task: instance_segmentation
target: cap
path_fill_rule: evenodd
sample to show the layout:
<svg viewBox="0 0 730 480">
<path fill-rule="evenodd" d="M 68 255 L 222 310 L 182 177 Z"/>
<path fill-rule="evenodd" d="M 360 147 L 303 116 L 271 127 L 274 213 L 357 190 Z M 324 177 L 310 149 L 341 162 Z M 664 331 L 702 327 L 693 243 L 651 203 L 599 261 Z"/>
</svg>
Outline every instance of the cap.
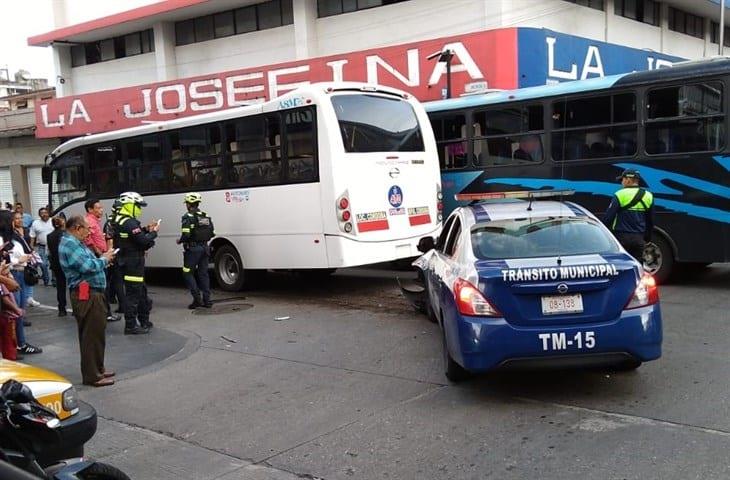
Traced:
<svg viewBox="0 0 730 480">
<path fill-rule="evenodd" d="M 628 178 L 641 179 L 641 176 L 638 170 L 634 169 L 627 169 L 623 171 L 623 172 L 620 176 L 616 177 L 616 180 L 620 180 L 623 178 Z"/>
</svg>

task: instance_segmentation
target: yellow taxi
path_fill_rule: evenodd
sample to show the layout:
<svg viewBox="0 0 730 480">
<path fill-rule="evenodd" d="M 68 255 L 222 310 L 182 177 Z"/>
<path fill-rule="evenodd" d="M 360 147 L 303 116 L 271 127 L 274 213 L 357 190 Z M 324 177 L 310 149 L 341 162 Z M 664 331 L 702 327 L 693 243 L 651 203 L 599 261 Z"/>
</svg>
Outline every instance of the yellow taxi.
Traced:
<svg viewBox="0 0 730 480">
<path fill-rule="evenodd" d="M 97 423 L 97 415 L 95 409 L 90 405 L 78 400 L 77 393 L 73 385 L 65 378 L 53 372 L 34 366 L 0 358 L 0 385 L 11 378 L 28 386 L 38 402 L 55 412 L 61 422 L 57 430 L 62 438 L 58 448 L 48 452 L 52 457 L 60 459 L 83 456 L 83 445 L 96 433 Z"/>
</svg>

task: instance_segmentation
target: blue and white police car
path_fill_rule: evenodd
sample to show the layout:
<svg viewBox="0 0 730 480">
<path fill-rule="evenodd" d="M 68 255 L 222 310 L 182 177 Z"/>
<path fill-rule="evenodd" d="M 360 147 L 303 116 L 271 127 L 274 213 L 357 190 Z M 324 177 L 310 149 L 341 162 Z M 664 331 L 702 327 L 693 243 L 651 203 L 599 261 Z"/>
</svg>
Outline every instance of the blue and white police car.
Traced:
<svg viewBox="0 0 730 480">
<path fill-rule="evenodd" d="M 472 200 L 469 205 L 455 209 L 446 221 L 439 238 L 423 238 L 418 248 L 426 253 L 413 263 L 422 273 L 423 288 L 404 292 L 441 326 L 446 377 L 453 381 L 463 380 L 471 373 L 513 366 L 614 366 L 620 369 L 632 369 L 661 356 L 662 326 L 658 289 L 654 280 L 633 257 L 628 254 L 605 226 L 591 213 L 575 203 L 539 198 L 572 193 L 563 191 L 509 192 L 457 195 L 457 200 Z M 424 298 L 414 299 L 420 292 Z"/>
</svg>

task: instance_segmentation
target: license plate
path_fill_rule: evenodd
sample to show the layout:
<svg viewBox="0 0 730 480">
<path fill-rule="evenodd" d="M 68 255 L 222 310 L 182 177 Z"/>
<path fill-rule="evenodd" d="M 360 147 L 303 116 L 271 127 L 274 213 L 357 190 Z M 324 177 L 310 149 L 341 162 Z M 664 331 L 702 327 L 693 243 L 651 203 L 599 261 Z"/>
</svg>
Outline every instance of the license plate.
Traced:
<svg viewBox="0 0 730 480">
<path fill-rule="evenodd" d="M 551 315 L 569 313 L 579 313 L 583 312 L 582 294 L 573 294 L 571 295 L 566 295 L 544 296 L 541 297 L 542 305 L 542 311 L 544 315 Z"/>
</svg>

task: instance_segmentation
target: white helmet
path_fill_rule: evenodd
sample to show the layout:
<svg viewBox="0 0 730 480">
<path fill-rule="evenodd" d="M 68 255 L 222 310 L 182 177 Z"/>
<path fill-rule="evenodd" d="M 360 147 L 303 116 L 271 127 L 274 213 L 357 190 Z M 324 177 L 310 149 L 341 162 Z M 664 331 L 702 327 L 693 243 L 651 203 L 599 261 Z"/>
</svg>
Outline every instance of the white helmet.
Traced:
<svg viewBox="0 0 730 480">
<path fill-rule="evenodd" d="M 128 204 L 132 204 L 144 207 L 148 205 L 144 200 L 144 198 L 140 194 L 136 192 L 131 191 L 129 192 L 125 192 L 119 195 L 119 203 L 123 205 Z"/>
</svg>

